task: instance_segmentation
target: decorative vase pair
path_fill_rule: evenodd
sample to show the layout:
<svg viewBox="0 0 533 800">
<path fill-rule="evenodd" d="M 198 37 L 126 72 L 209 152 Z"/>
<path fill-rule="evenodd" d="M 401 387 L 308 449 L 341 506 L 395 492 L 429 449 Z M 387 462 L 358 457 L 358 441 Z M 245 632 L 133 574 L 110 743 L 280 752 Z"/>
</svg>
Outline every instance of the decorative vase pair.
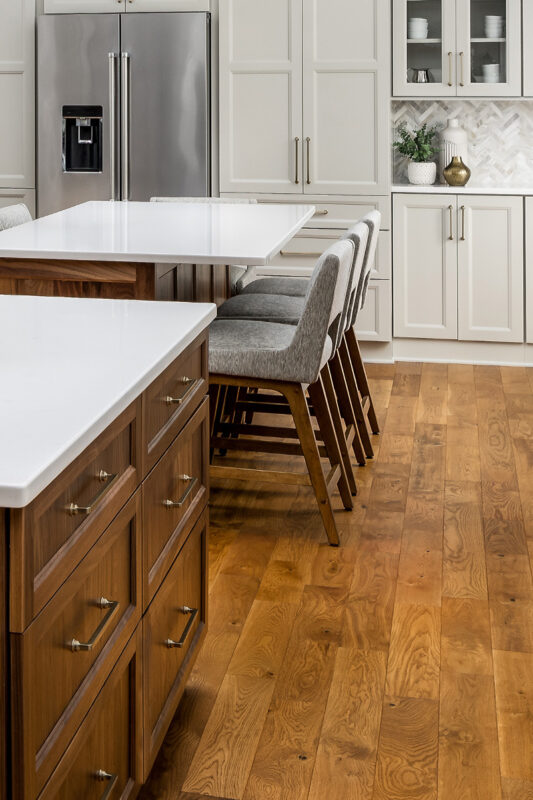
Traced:
<svg viewBox="0 0 533 800">
<path fill-rule="evenodd" d="M 442 137 L 441 160 L 440 169 L 448 185 L 456 187 L 466 186 L 471 176 L 471 171 L 463 161 L 468 159 L 468 138 L 466 133 L 459 125 L 457 119 L 449 119 L 447 128 L 443 132 Z M 437 165 L 433 162 L 416 162 L 410 161 L 408 167 L 408 177 L 411 184 L 423 186 L 434 185 L 437 174 Z"/>
</svg>

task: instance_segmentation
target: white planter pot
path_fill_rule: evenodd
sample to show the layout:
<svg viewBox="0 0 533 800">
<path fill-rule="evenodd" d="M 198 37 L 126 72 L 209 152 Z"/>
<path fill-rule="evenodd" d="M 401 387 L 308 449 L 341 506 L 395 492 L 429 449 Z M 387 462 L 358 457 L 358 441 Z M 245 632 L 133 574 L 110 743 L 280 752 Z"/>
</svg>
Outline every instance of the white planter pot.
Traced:
<svg viewBox="0 0 533 800">
<path fill-rule="evenodd" d="M 435 162 L 416 162 L 410 161 L 408 167 L 408 179 L 411 184 L 425 186 L 431 185 L 435 183 L 437 171 Z"/>
</svg>

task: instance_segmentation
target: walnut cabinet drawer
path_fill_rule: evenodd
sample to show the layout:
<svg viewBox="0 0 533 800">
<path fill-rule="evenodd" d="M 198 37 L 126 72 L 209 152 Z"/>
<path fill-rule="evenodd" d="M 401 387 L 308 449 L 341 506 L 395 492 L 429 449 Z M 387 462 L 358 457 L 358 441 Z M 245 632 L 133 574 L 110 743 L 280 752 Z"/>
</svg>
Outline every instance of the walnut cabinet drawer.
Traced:
<svg viewBox="0 0 533 800">
<path fill-rule="evenodd" d="M 171 565 L 184 539 L 207 502 L 209 466 L 209 432 L 208 413 L 209 403 L 206 398 L 143 484 L 144 606 L 149 604 Z"/>
<path fill-rule="evenodd" d="M 21 721 L 14 730 L 14 765 L 22 767 L 15 781 L 22 789 L 19 796 L 27 800 L 36 797 L 58 762 L 101 688 L 114 663 L 135 629 L 141 617 L 141 498 L 139 490 L 122 510 L 75 571 L 24 633 L 12 636 L 12 656 L 13 674 L 19 676 L 23 691 L 14 695 L 15 718 Z"/>
<path fill-rule="evenodd" d="M 40 796 L 38 800 L 125 800 L 136 797 L 143 779 L 142 766 L 141 690 L 142 670 L 142 645 L 140 633 L 136 633 L 130 640 L 97 699 Z"/>
<path fill-rule="evenodd" d="M 193 663 L 193 658 L 205 634 L 207 602 L 206 572 L 207 558 L 207 512 L 204 512 L 187 539 L 143 619 L 144 673 L 144 766 L 146 774 L 150 770 L 178 704 L 184 689 L 186 679 Z"/>
<path fill-rule="evenodd" d="M 194 409 L 203 400 L 208 388 L 208 367 L 207 332 L 194 341 L 151 385 L 143 394 L 143 426 L 145 465 L 147 472 L 152 468 L 171 443 Z"/>
<path fill-rule="evenodd" d="M 10 630 L 21 633 L 49 600 L 84 557 L 140 483 L 141 473 L 139 466 L 141 400 L 133 404 L 116 420 L 54 481 L 26 509 L 11 510 L 10 551 Z"/>
</svg>

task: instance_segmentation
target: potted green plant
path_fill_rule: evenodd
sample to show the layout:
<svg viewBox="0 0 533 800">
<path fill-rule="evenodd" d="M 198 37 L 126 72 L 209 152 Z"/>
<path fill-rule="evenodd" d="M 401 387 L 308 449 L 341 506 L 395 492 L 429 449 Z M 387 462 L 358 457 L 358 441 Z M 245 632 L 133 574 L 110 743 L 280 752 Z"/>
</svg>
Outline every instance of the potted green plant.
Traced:
<svg viewBox="0 0 533 800">
<path fill-rule="evenodd" d="M 398 138 L 393 145 L 399 153 L 409 159 L 408 170 L 409 183 L 416 185 L 433 185 L 436 179 L 437 170 L 434 158 L 440 149 L 432 143 L 438 131 L 436 126 L 430 127 L 426 124 L 412 132 L 408 128 L 403 122 L 398 128 Z"/>
</svg>

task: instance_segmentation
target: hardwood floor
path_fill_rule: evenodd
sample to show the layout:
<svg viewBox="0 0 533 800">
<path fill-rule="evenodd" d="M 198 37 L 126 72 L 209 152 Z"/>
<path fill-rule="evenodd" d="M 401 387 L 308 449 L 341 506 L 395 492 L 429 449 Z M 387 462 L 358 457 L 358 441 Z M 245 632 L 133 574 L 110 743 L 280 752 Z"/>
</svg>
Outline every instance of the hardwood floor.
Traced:
<svg viewBox="0 0 533 800">
<path fill-rule="evenodd" d="M 356 472 L 359 490 L 353 513 L 345 512 L 337 498 L 336 513 L 342 547 L 328 548 L 310 488 L 215 483 L 211 501 L 211 611 L 209 633 L 142 800 L 507 800 L 533 800 L 533 369 L 402 364 L 368 367 L 383 435 L 372 438 L 377 457 Z"/>
</svg>

